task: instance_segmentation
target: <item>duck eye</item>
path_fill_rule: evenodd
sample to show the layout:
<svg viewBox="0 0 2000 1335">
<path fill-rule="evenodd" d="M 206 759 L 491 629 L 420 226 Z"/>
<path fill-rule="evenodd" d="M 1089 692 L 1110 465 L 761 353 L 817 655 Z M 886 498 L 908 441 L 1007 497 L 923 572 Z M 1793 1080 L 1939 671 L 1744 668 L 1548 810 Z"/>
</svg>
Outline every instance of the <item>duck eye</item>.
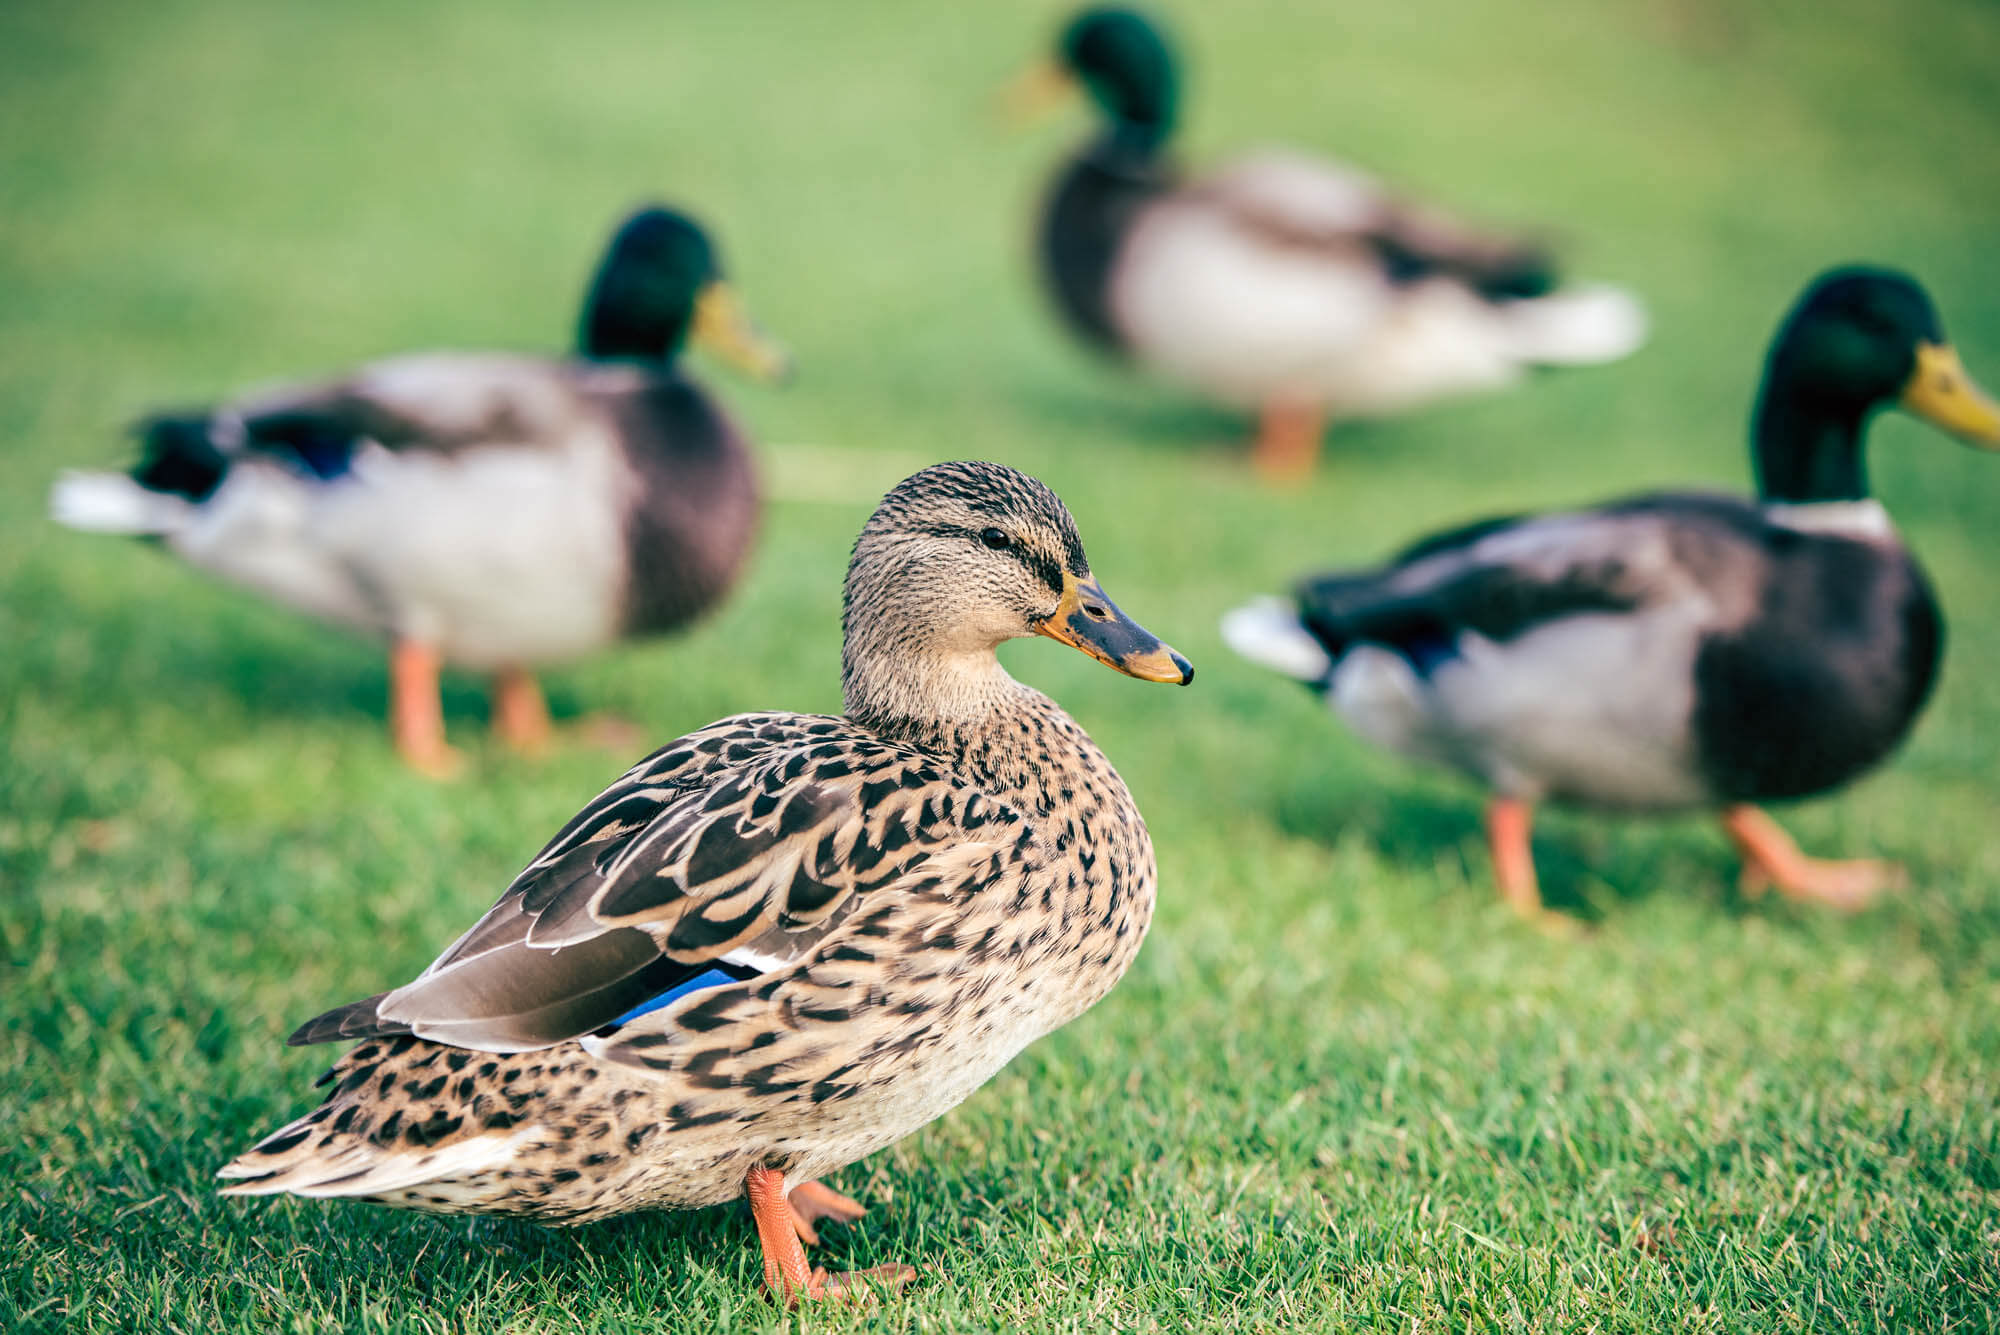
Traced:
<svg viewBox="0 0 2000 1335">
<path fill-rule="evenodd" d="M 991 549 L 998 550 L 1005 550 L 1013 544 L 1007 533 L 996 527 L 988 527 L 979 534 L 980 539 L 984 545 Z"/>
</svg>

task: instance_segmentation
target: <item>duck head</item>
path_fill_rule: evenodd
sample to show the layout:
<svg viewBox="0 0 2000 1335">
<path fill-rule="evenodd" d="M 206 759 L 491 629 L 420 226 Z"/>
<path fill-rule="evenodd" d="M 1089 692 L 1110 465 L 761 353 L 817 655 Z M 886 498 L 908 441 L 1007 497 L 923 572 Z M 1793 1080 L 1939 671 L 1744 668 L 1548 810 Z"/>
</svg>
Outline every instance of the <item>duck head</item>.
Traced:
<svg viewBox="0 0 2000 1335">
<path fill-rule="evenodd" d="M 883 499 L 856 541 L 845 586 L 843 679 L 850 715 L 950 717 L 976 712 L 1007 679 L 993 652 L 1005 640 L 1037 634 L 1071 646 L 1119 672 L 1148 681 L 1187 684 L 1194 672 L 1188 661 L 1120 610 L 1093 576 L 1074 522 L 1064 503 L 1044 484 L 1013 469 L 986 461 L 935 464 L 904 480 Z"/>
<path fill-rule="evenodd" d="M 1140 11 L 1118 6 L 1095 6 L 1078 12 L 1063 29 L 1052 57 L 1027 70 L 1013 85 L 1008 99 L 1016 112 L 1024 117 L 1059 103 L 1080 86 L 1122 136 L 1156 146 L 1171 136 L 1177 116 L 1178 80 L 1173 53 L 1160 27 Z"/>
<path fill-rule="evenodd" d="M 1988 449 L 2000 449 L 2000 407 L 1969 376 L 1945 336 L 1936 308 L 1922 286 L 1906 274 L 1886 269 L 1850 267 L 1827 271 L 1808 286 L 1786 317 L 1772 343 L 1758 404 L 1755 431 L 1760 491 L 1767 500 L 1799 502 L 1857 500 L 1868 495 L 1861 453 L 1861 432 L 1877 409 L 1896 406 L 1964 441 Z"/>
<path fill-rule="evenodd" d="M 713 245 L 701 227 L 685 214 L 662 207 L 647 207 L 630 215 L 615 234 L 593 279 L 584 305 L 579 342 L 583 356 L 595 360 L 671 361 L 689 341 L 748 374 L 764 380 L 780 380 L 790 370 L 787 355 L 755 328 L 723 274 Z"/>
</svg>

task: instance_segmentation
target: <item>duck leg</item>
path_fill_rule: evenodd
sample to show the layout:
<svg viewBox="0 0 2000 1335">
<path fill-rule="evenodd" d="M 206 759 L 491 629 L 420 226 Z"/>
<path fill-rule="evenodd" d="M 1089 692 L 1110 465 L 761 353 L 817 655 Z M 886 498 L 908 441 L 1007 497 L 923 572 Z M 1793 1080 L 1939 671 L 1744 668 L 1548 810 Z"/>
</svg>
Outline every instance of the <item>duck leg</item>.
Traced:
<svg viewBox="0 0 2000 1335">
<path fill-rule="evenodd" d="M 510 666 L 496 673 L 493 680 L 491 726 L 501 740 L 518 752 L 533 754 L 547 748 L 552 731 L 545 698 L 534 675 L 524 669 Z"/>
<path fill-rule="evenodd" d="M 814 1300 L 849 1297 L 868 1298 L 877 1284 L 898 1290 L 916 1277 L 915 1269 L 902 1265 L 887 1265 L 863 1271 L 831 1273 L 808 1265 L 784 1188 L 783 1174 L 759 1165 L 748 1170 L 746 1188 L 764 1257 L 764 1280 L 767 1288 L 790 1307 L 803 1299 Z"/>
<path fill-rule="evenodd" d="M 397 640 L 392 649 L 390 665 L 391 694 L 390 717 L 393 741 L 399 754 L 413 769 L 431 778 L 447 778 L 458 770 L 461 758 L 445 739 L 439 679 L 439 656 L 431 646 L 412 640 Z"/>
<path fill-rule="evenodd" d="M 1774 819 L 1756 807 L 1745 804 L 1728 807 L 1721 816 L 1724 828 L 1745 863 L 1739 882 L 1744 893 L 1753 898 L 1774 887 L 1788 899 L 1817 902 L 1844 911 L 1857 911 L 1867 906 L 1883 890 L 1907 884 L 1906 874 L 1895 864 L 1879 860 L 1827 860 L 1808 857 Z"/>
<path fill-rule="evenodd" d="M 1540 896 L 1531 843 L 1533 805 L 1522 799 L 1495 796 L 1489 802 L 1486 813 L 1487 834 L 1496 882 L 1503 898 L 1523 918 L 1539 921 L 1545 913 Z"/>
<path fill-rule="evenodd" d="M 515 752 L 534 756 L 546 750 L 558 738 L 558 729 L 550 717 L 544 695 L 535 676 L 523 668 L 507 668 L 494 675 L 491 694 L 491 726 L 496 735 Z M 561 731 L 565 740 L 605 750 L 628 753 L 642 750 L 647 738 L 646 730 L 632 721 L 608 713 L 594 713 L 565 725 Z"/>
<path fill-rule="evenodd" d="M 1266 480 L 1273 483 L 1290 484 L 1301 482 L 1312 473 L 1320 449 L 1326 412 L 1318 405 L 1288 399 L 1275 399 L 1262 406 L 1252 460 L 1254 469 Z"/>
<path fill-rule="evenodd" d="M 800 1241 L 806 1246 L 816 1246 L 820 1239 L 814 1223 L 823 1219 L 845 1224 L 858 1220 L 866 1214 L 866 1208 L 851 1198 L 816 1181 L 807 1181 L 793 1188 L 788 1197 L 792 1226 Z"/>
</svg>

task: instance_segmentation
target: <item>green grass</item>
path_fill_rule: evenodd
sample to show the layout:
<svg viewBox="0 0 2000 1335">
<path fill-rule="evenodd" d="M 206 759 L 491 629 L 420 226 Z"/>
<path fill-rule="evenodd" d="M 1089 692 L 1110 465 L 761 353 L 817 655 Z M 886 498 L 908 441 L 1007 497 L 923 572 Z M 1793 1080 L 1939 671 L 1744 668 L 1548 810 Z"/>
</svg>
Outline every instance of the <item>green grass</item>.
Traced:
<svg viewBox="0 0 2000 1335">
<path fill-rule="evenodd" d="M 1054 332 L 1029 283 L 1024 223 L 1045 171 L 1083 122 L 1010 136 L 991 117 L 989 92 L 1047 38 L 1059 8 L 841 3 L 329 5 L 110 1 L 0 7 L 0 1019 L 0 1328 L 83 1331 L 1152 1330 L 1974 1330 L 2000 1313 L 2000 862 L 1991 738 L 2000 733 L 2000 589 L 1991 543 L 2000 467 L 1899 421 L 1876 431 L 1875 474 L 1955 617 L 1944 684 L 1908 748 L 1880 775 L 1786 817 L 1812 849 L 1903 859 L 1915 888 L 1852 921 L 1735 898 L 1728 852 L 1710 825 L 1549 818 L 1538 843 L 1551 894 L 1595 927 L 1571 942 L 1523 930 L 1495 904 L 1476 837 L 1476 794 L 1362 749 L 1298 691 L 1228 658 L 1213 626 L 1230 602 L 1312 565 L 1368 558 L 1421 528 L 1495 508 L 1564 503 L 1673 480 L 1740 485 L 1742 421 L 1763 341 L 1792 292 L 1820 265 L 1861 256 L 1910 266 L 1933 287 L 1972 369 L 2000 379 L 2000 289 L 1991 250 L 2000 189 L 2000 23 L 1970 0 L 1598 3 L 1184 4 L 1194 157 L 1278 138 L 1354 158 L 1487 217 L 1551 223 L 1586 272 L 1631 281 L 1655 306 L 1657 338 L 1638 359 L 1339 436 L 1309 490 L 1273 496 L 1244 477 L 1229 420 L 1096 366 Z M 412 346 L 560 344 L 595 248 L 623 207 L 661 194 L 711 219 L 753 308 L 797 351 L 803 375 L 782 392 L 712 378 L 762 441 L 779 490 L 753 572 L 725 611 L 685 639 L 629 649 L 555 676 L 558 708 L 624 711 L 660 739 L 742 707 L 836 708 L 838 576 L 870 491 L 937 457 L 996 456 L 1047 477 L 1070 500 L 1107 588 L 1201 666 L 1189 692 L 1143 687 L 1041 642 L 1010 648 L 1009 665 L 1062 699 L 1119 763 L 1154 827 L 1164 884 L 1156 929 L 1122 988 L 946 1119 L 839 1177 L 875 1211 L 826 1247 L 834 1266 L 912 1260 L 930 1277 L 880 1312 L 785 1315 L 760 1296 L 752 1229 L 734 1208 L 550 1233 L 327 1203 L 219 1201 L 210 1174 L 256 1135 L 303 1109 L 328 1054 L 280 1047 L 293 1022 L 417 971 L 624 758 L 581 750 L 513 766 L 475 740 L 484 706 L 468 682 L 447 703 L 475 773 L 446 787 L 406 775 L 384 745 L 380 653 L 207 582 L 140 546 L 56 531 L 40 514 L 58 468 L 121 459 L 120 424 L 141 409 Z"/>
</svg>

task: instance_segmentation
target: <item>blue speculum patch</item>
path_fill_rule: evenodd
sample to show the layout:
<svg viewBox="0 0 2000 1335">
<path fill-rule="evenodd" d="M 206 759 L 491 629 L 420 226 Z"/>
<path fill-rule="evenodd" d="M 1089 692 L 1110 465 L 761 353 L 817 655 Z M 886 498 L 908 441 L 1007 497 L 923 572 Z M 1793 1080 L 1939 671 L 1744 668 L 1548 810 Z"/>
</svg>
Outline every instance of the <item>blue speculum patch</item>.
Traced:
<svg viewBox="0 0 2000 1335">
<path fill-rule="evenodd" d="M 1412 636 L 1395 646 L 1419 676 L 1428 677 L 1437 667 L 1458 656 L 1456 637 L 1448 634 L 1429 633 Z"/>
<path fill-rule="evenodd" d="M 314 476 L 322 480 L 333 480 L 350 472 L 354 443 L 351 439 L 329 435 L 310 434 L 287 442 L 297 457 Z"/>
<path fill-rule="evenodd" d="M 643 1015 L 663 1008 L 689 994 L 740 981 L 745 977 L 754 975 L 754 971 L 733 972 L 725 968 L 712 968 L 671 988 L 655 997 L 629 1010 L 610 1023 L 614 1026 L 627 1023 Z"/>
</svg>

